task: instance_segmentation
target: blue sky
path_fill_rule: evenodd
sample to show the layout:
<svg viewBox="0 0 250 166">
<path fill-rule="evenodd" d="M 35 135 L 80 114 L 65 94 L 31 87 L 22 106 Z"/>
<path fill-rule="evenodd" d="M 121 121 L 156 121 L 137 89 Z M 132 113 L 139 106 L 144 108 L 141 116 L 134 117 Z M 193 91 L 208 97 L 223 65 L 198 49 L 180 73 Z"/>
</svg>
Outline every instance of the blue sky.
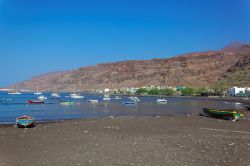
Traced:
<svg viewBox="0 0 250 166">
<path fill-rule="evenodd" d="M 246 42 L 250 43 L 250 0 L 155 0 L 57 0 L 0 0 L 0 53 L 1 57 L 0 62 L 0 86 L 5 86 L 15 82 L 28 79 L 39 74 L 54 71 L 73 69 L 83 66 L 94 65 L 99 63 L 135 59 L 167 58 L 175 55 L 197 51 L 216 50 L 231 42 L 238 41 Z"/>
</svg>

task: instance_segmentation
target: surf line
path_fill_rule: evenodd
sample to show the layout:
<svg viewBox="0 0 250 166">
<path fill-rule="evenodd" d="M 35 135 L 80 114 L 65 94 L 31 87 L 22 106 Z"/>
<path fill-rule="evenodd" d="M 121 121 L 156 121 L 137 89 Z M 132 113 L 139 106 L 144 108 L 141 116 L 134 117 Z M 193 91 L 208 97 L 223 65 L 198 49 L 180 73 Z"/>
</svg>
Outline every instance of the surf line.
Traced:
<svg viewBox="0 0 250 166">
<path fill-rule="evenodd" d="M 215 131 L 228 132 L 238 133 L 245 134 L 250 134 L 250 132 L 246 131 L 239 131 L 235 130 L 237 131 L 233 130 L 226 130 L 222 129 L 208 128 L 199 128 L 201 127 L 197 128 L 203 130 Z"/>
</svg>

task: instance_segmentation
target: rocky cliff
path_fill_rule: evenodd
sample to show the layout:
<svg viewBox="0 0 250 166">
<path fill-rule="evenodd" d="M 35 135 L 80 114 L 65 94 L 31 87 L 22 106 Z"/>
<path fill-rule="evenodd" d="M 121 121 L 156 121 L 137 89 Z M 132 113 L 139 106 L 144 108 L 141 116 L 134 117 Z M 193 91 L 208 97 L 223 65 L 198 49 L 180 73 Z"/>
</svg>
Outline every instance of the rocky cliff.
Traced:
<svg viewBox="0 0 250 166">
<path fill-rule="evenodd" d="M 36 89 L 37 83 L 42 91 L 53 90 L 54 86 L 57 90 L 70 91 L 74 90 L 74 84 L 81 91 L 99 89 L 107 87 L 111 88 L 138 87 L 152 85 L 172 86 L 183 85 L 194 87 L 207 87 L 219 81 L 224 82 L 227 86 L 236 85 L 242 85 L 249 84 L 249 70 L 250 45 L 241 45 L 237 47 L 223 49 L 219 51 L 215 51 L 192 53 L 167 59 L 138 60 L 126 61 L 111 63 L 99 64 L 95 66 L 83 67 L 75 70 L 64 72 L 51 73 L 36 77 L 30 80 L 19 83 L 17 87 L 25 89 Z"/>
</svg>

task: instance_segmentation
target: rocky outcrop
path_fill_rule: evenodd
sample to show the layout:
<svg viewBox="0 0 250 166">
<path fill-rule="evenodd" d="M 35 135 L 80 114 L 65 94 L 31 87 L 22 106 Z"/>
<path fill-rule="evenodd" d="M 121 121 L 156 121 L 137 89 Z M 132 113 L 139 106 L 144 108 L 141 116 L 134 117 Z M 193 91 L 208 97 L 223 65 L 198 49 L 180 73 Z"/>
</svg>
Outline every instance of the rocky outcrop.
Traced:
<svg viewBox="0 0 250 166">
<path fill-rule="evenodd" d="M 250 87 L 250 53 L 245 55 L 237 61 L 237 63 L 227 70 L 222 76 L 219 80 L 218 83 L 222 84 L 222 86 L 226 88 L 234 86 L 245 87 Z"/>
</svg>

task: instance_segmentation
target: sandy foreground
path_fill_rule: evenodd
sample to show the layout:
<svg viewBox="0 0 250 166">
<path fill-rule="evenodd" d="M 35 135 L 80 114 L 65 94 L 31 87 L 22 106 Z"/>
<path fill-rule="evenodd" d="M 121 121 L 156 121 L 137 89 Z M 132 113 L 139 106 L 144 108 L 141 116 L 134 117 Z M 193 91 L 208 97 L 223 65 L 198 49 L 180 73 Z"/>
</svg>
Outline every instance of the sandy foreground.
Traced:
<svg viewBox="0 0 250 166">
<path fill-rule="evenodd" d="M 119 117 L 111 118 L 91 119 L 73 120 L 55 123 L 38 124 L 35 128 L 27 129 L 21 129 L 11 126 L 0 126 L 0 166 L 67 166 L 90 165 L 100 165 L 104 166 L 119 165 L 139 165 L 143 166 L 166 165 L 228 165 L 250 165 L 250 120 L 246 119 L 236 122 L 215 119 L 196 115 L 190 116 L 164 117 Z"/>
</svg>

